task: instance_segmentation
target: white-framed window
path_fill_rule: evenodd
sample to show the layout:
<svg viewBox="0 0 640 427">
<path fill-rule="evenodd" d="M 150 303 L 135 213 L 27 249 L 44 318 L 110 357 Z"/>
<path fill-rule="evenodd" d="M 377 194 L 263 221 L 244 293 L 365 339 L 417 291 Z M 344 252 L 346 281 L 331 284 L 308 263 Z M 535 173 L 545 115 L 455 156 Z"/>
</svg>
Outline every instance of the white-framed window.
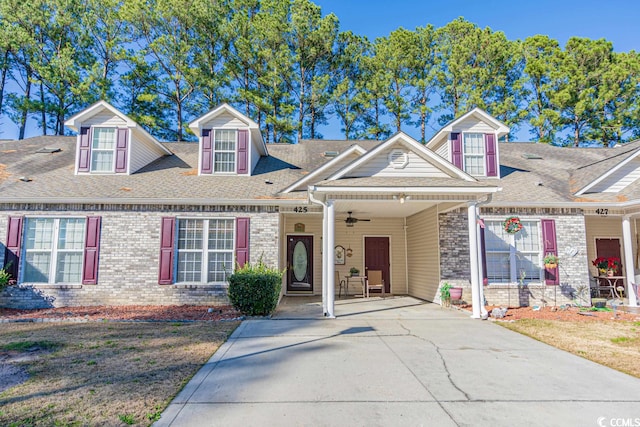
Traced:
<svg viewBox="0 0 640 427">
<path fill-rule="evenodd" d="M 177 269 L 176 282 L 198 282 L 202 283 L 225 282 L 227 278 L 233 271 L 235 240 L 235 221 L 231 219 L 178 219 Z"/>
<path fill-rule="evenodd" d="M 91 157 L 91 172 L 114 172 L 117 132 L 117 128 L 95 127 L 92 130 Z"/>
<path fill-rule="evenodd" d="M 502 220 L 485 220 L 485 247 L 487 270 L 487 277 L 490 283 L 516 283 L 522 280 L 525 283 L 541 281 L 544 277 L 541 263 L 543 247 L 541 243 L 540 220 L 522 220 L 523 229 L 515 234 L 505 233 Z"/>
<path fill-rule="evenodd" d="M 25 261 L 22 281 L 28 283 L 80 283 L 82 279 L 82 273 L 86 218 L 27 218 L 25 229 Z"/>
<path fill-rule="evenodd" d="M 485 158 L 485 148 L 484 133 L 463 133 L 463 154 L 464 170 L 469 174 L 475 176 L 486 176 L 485 167 L 486 163 Z"/>
<path fill-rule="evenodd" d="M 237 130 L 217 129 L 214 131 L 213 156 L 213 164 L 214 172 L 236 172 L 236 156 Z"/>
</svg>

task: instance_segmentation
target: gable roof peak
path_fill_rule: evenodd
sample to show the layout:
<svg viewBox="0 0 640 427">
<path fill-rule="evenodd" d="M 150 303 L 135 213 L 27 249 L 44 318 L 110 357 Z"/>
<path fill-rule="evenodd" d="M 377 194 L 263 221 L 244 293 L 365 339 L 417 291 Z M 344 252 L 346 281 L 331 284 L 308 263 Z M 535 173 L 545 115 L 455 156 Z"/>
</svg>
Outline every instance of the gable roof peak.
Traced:
<svg viewBox="0 0 640 427">
<path fill-rule="evenodd" d="M 102 111 L 107 110 L 119 117 L 127 123 L 127 127 L 138 127 L 137 123 L 105 100 L 100 100 L 83 110 L 77 113 L 65 121 L 65 126 L 77 132 L 79 124 L 89 119 Z"/>
</svg>

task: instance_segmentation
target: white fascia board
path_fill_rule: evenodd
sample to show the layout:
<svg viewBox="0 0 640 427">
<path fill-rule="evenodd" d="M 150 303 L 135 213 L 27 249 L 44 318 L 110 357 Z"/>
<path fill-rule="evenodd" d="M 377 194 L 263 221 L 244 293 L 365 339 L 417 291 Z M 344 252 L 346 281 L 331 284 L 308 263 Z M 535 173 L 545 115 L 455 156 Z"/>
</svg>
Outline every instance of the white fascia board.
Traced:
<svg viewBox="0 0 640 427">
<path fill-rule="evenodd" d="M 281 205 L 298 205 L 301 203 L 306 203 L 306 199 L 216 199 L 188 198 L 180 199 L 158 198 L 79 198 L 57 197 L 47 197 L 43 198 L 0 198 L 0 203 L 16 203 L 31 204 L 35 203 L 58 204 L 75 204 L 79 203 L 94 204 L 103 204 L 107 205 L 120 204 L 148 205 L 153 204 L 176 205 L 201 205 L 205 206 L 214 205 L 251 205 L 258 206 Z"/>
<path fill-rule="evenodd" d="M 432 161 L 438 164 L 441 168 L 451 172 L 451 174 L 467 181 L 476 182 L 477 180 L 470 175 L 460 170 L 444 159 L 418 142 L 413 138 L 403 132 L 398 132 L 387 140 L 365 154 L 361 157 L 335 173 L 326 180 L 335 180 L 340 178 L 363 164 L 389 146 L 400 140 L 409 145 L 413 148 L 414 152 L 427 161 Z"/>
<path fill-rule="evenodd" d="M 441 139 L 443 137 L 454 131 L 454 127 L 459 123 L 474 115 L 479 116 L 481 121 L 487 122 L 493 125 L 496 130 L 497 137 L 508 134 L 510 131 L 509 127 L 480 108 L 476 107 L 458 118 L 451 121 L 441 128 L 425 145 L 428 149 L 437 144 Z"/>
<path fill-rule="evenodd" d="M 640 153 L 640 148 L 636 153 L 632 155 L 628 158 L 621 162 L 616 166 L 605 173 L 575 193 L 576 197 L 582 195 L 590 189 L 601 182 L 614 173 L 622 167 L 637 157 Z"/>
<path fill-rule="evenodd" d="M 228 104 L 223 102 L 222 104 L 189 123 L 188 126 L 193 133 L 199 138 L 201 137 L 201 131 L 203 124 L 209 121 L 225 111 L 245 123 L 249 129 L 252 137 L 252 141 L 255 139 L 259 144 L 259 150 L 261 154 L 267 156 L 268 152 L 266 144 L 257 123 Z"/>
<path fill-rule="evenodd" d="M 367 153 L 365 149 L 356 144 L 350 147 L 344 152 L 328 162 L 311 172 L 307 175 L 294 183 L 282 191 L 282 193 L 288 193 L 292 191 L 300 186 L 317 177 L 336 163 L 342 160 L 353 153 L 356 153 L 360 155 Z"/>
<path fill-rule="evenodd" d="M 503 189 L 500 187 L 415 187 L 365 187 L 317 186 L 310 186 L 308 191 L 312 192 L 327 193 L 399 193 L 397 192 L 406 193 L 443 194 L 448 193 L 459 194 L 480 193 L 478 194 L 495 193 Z"/>
<path fill-rule="evenodd" d="M 137 123 L 104 100 L 101 100 L 65 121 L 65 126 L 77 132 L 79 131 L 79 125 L 96 114 L 105 109 L 106 109 L 123 119 L 127 123 L 127 127 L 133 127 L 137 126 Z"/>
</svg>

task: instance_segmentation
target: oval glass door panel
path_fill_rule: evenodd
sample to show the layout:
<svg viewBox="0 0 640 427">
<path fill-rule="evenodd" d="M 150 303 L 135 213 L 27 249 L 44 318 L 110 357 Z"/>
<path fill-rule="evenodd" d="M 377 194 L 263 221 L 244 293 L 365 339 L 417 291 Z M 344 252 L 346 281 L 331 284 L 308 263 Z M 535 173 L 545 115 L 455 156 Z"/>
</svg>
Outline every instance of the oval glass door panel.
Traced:
<svg viewBox="0 0 640 427">
<path fill-rule="evenodd" d="M 296 280 L 301 282 L 305 279 L 307 271 L 307 250 L 305 245 L 302 241 L 298 241 L 295 246 L 293 252 L 293 271 L 295 279 Z"/>
</svg>

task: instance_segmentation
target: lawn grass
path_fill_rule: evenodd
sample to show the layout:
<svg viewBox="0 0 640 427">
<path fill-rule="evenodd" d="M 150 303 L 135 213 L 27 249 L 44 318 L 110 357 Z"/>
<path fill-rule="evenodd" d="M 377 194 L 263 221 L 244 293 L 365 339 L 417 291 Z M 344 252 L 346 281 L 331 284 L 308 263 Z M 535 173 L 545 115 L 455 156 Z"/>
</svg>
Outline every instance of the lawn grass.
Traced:
<svg viewBox="0 0 640 427">
<path fill-rule="evenodd" d="M 22 426 L 149 425 L 158 419 L 161 413 L 185 384 L 210 357 L 240 322 L 144 323 L 91 322 L 87 323 L 11 323 L 0 326 L 0 357 L 30 356 L 22 364 L 29 372 L 29 380 L 0 393 L 0 426 Z"/>
<path fill-rule="evenodd" d="M 535 319 L 522 319 L 512 322 L 496 322 L 500 325 L 576 355 L 631 375 L 640 378 L 640 322 L 615 321 L 589 322 L 554 321 Z"/>
</svg>

